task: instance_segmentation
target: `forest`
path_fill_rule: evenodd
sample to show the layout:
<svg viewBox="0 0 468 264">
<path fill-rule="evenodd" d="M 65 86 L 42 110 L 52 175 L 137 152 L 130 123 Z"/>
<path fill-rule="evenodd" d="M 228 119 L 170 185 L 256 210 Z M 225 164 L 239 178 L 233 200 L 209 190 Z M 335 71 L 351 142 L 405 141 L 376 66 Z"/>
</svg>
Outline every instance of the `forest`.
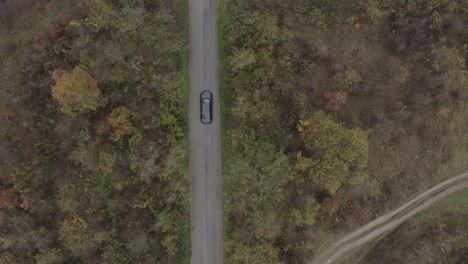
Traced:
<svg viewBox="0 0 468 264">
<path fill-rule="evenodd" d="M 224 242 L 225 264 L 305 264 L 335 239 L 382 214 L 435 183 L 467 169 L 468 149 L 468 0 L 219 0 L 220 79 L 222 96 L 222 131 Z M 0 263 L 139 263 L 190 263 L 188 145 L 188 2 L 184 0 L 0 0 Z M 372 246 L 372 251 L 359 259 L 363 264 L 385 259 L 391 264 L 405 257 L 405 263 L 418 263 L 414 256 L 425 256 L 428 263 L 445 260 L 454 264 L 468 259 L 465 192 L 412 220 Z"/>
<path fill-rule="evenodd" d="M 188 90 L 187 61 L 187 2 L 179 0 L 141 1 L 123 0 L 0 0 L 0 263 L 16 264 L 31 263 L 188 263 L 190 255 L 188 180 L 188 131 L 186 105 Z"/>
<path fill-rule="evenodd" d="M 223 99 L 223 178 L 226 263 L 306 263 L 338 237 L 371 220 L 432 185 L 466 169 L 468 153 L 468 73 L 467 66 L 468 44 L 468 2 L 464 0 L 349 0 L 292 0 L 288 1 L 222 0 L 220 8 L 221 88 Z M 466 215 L 452 211 L 453 218 L 437 215 L 427 221 L 416 222 L 432 230 L 455 222 L 454 228 L 442 228 L 433 238 L 426 237 L 425 245 L 416 250 L 423 256 L 428 248 L 434 249 L 433 259 L 453 263 L 467 258 L 466 226 L 459 222 Z M 366 263 L 371 263 L 394 255 L 386 250 L 388 245 L 398 248 L 406 262 L 400 262 L 398 258 L 390 258 L 389 263 L 420 263 L 408 252 L 411 241 L 418 241 L 424 233 L 422 226 L 406 237 L 404 231 L 398 231 L 384 244 L 374 247 Z M 446 238 L 458 230 L 466 234 L 453 237 L 454 241 L 439 246 L 437 237 Z M 413 230 L 416 223 L 405 226 L 401 230 Z M 398 246 L 398 238 L 408 241 Z M 439 251 L 451 254 L 434 256 Z"/>
</svg>

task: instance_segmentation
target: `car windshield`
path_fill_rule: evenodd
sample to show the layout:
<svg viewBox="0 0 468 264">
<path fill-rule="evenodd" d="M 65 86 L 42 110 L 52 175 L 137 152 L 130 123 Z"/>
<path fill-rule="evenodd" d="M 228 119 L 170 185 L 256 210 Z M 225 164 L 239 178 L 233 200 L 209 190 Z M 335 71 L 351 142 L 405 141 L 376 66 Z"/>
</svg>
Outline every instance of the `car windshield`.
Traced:
<svg viewBox="0 0 468 264">
<path fill-rule="evenodd" d="M 203 99 L 207 99 L 211 98 L 211 95 L 209 91 L 203 91 L 201 95 L 202 100 Z"/>
</svg>

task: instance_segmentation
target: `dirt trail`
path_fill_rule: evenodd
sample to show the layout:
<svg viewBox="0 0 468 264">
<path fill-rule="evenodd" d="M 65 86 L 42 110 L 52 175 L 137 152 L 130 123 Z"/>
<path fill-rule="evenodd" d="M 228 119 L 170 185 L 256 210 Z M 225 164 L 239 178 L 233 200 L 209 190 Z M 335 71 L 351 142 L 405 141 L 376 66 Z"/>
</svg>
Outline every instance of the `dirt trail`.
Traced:
<svg viewBox="0 0 468 264">
<path fill-rule="evenodd" d="M 380 217 L 365 225 L 336 242 L 329 248 L 312 260 L 312 264 L 325 264 L 338 263 L 367 242 L 396 227 L 405 221 L 410 217 L 420 212 L 434 203 L 451 194 L 468 188 L 468 171 L 462 174 L 438 184 L 417 196 L 396 209 Z"/>
</svg>

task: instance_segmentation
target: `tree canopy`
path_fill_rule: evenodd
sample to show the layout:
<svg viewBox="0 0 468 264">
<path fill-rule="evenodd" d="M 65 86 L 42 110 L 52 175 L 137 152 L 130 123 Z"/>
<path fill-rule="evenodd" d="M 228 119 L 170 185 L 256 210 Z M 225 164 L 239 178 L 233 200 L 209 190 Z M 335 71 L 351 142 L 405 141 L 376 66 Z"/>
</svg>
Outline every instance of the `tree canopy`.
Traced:
<svg viewBox="0 0 468 264">
<path fill-rule="evenodd" d="M 107 103 L 107 99 L 103 96 L 101 91 L 98 86 L 97 81 L 84 69 L 80 67 L 76 67 L 71 71 L 67 71 L 60 69 L 55 70 L 52 74 L 55 84 L 52 88 L 52 95 L 54 99 L 58 101 L 61 111 L 68 114 L 87 113 L 85 112 L 95 111 Z"/>
<path fill-rule="evenodd" d="M 348 129 L 323 112 L 320 111 L 315 113 L 312 117 L 306 120 L 301 120 L 297 128 L 304 143 L 304 151 L 298 153 L 297 157 L 298 161 L 295 168 L 300 172 L 310 176 L 314 182 L 333 195 L 344 184 L 361 184 L 367 177 L 366 169 L 368 158 L 368 145 L 367 136 L 361 129 Z"/>
</svg>

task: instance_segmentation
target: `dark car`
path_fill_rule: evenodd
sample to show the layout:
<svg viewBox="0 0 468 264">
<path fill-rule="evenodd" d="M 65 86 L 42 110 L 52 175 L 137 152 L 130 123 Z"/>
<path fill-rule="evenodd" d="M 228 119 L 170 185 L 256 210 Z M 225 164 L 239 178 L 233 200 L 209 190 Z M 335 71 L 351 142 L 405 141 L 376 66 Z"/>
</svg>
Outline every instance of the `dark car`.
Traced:
<svg viewBox="0 0 468 264">
<path fill-rule="evenodd" d="M 212 121 L 212 104 L 213 106 L 212 98 L 212 94 L 209 90 L 204 90 L 200 95 L 200 114 L 201 122 L 204 124 L 210 124 Z"/>
</svg>

